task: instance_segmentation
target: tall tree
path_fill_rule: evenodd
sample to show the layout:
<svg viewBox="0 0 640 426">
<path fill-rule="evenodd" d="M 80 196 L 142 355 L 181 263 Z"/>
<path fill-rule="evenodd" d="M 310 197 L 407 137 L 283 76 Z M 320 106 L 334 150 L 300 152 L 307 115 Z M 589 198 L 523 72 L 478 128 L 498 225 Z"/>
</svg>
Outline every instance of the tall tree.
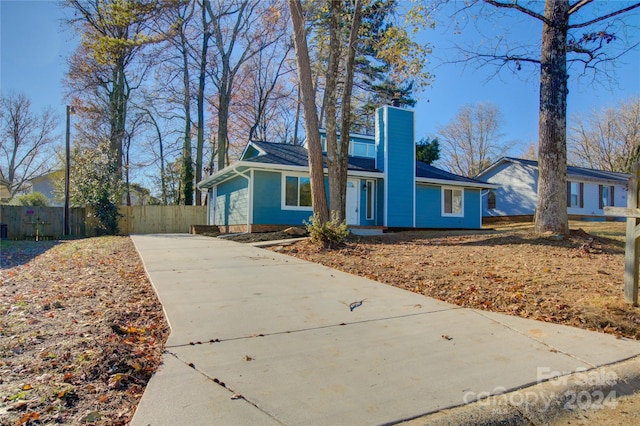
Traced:
<svg viewBox="0 0 640 426">
<path fill-rule="evenodd" d="M 192 125 L 191 110 L 192 100 L 191 98 L 192 88 L 190 76 L 190 51 L 189 42 L 187 34 L 187 28 L 194 12 L 193 3 L 190 3 L 184 6 L 180 4 L 177 11 L 179 24 L 177 27 L 178 38 L 176 44 L 180 53 L 182 64 L 181 72 L 182 78 L 182 105 L 184 113 L 184 127 L 183 140 L 181 177 L 184 205 L 193 205 L 194 172 L 192 154 Z"/>
<path fill-rule="evenodd" d="M 408 86 L 413 88 L 413 83 L 422 88 L 430 78 L 424 71 L 427 50 L 410 38 L 410 28 L 423 24 L 428 20 L 428 16 L 413 9 L 407 14 L 414 18 L 405 20 L 399 25 L 394 24 L 396 4 L 394 0 L 369 2 L 361 1 L 349 2 L 337 0 L 327 2 L 317 11 L 313 27 L 318 59 L 318 82 L 323 82 L 323 100 L 320 115 L 326 130 L 330 209 L 338 221 L 345 220 L 346 191 L 350 132 L 357 115 L 353 111 L 362 106 L 362 102 L 354 101 L 363 90 L 378 93 L 379 80 L 384 79 L 389 85 L 399 89 L 401 80 L 410 80 Z"/>
<path fill-rule="evenodd" d="M 123 154 L 123 145 L 128 108 L 132 90 L 138 86 L 145 72 L 137 70 L 137 78 L 133 77 L 133 67 L 135 59 L 145 45 L 157 41 L 150 32 L 151 24 L 163 9 L 161 3 L 138 0 L 131 1 L 117 0 L 66 0 L 66 4 L 74 11 L 74 15 L 69 21 L 82 36 L 82 44 L 72 57 L 67 82 L 74 96 L 80 98 L 95 95 L 102 97 L 102 104 L 108 123 L 108 134 L 110 150 L 116 161 L 118 175 L 122 176 Z"/>
<path fill-rule="evenodd" d="M 209 75 L 217 91 L 217 160 L 218 170 L 224 168 L 227 163 L 228 149 L 228 131 L 229 107 L 232 100 L 235 80 L 241 67 L 256 54 L 276 41 L 270 27 L 280 18 L 277 0 L 214 0 L 206 3 L 209 15 L 215 54 L 211 60 L 211 71 Z"/>
<path fill-rule="evenodd" d="M 571 120 L 573 124 L 570 129 L 568 142 L 569 146 L 569 157 L 575 164 L 586 167 L 603 170 L 630 173 L 633 165 L 640 160 L 640 97 L 636 96 L 620 103 L 616 106 L 599 110 L 593 110 L 587 117 L 577 116 Z"/>
<path fill-rule="evenodd" d="M 535 20 L 542 25 L 538 57 L 523 44 L 514 50 L 505 41 L 504 34 L 500 34 L 500 39 L 488 51 L 480 47 L 464 50 L 464 54 L 472 60 L 479 60 L 482 65 L 493 64 L 501 68 L 506 65 L 512 65 L 514 70 L 520 70 L 524 64 L 533 64 L 540 68 L 539 138 L 538 157 L 539 164 L 538 197 L 535 219 L 536 232 L 568 233 L 568 221 L 566 199 L 566 169 L 567 159 L 566 126 L 568 65 L 572 63 L 581 65 L 583 73 L 587 71 L 595 71 L 638 46 L 634 38 L 636 31 L 626 31 L 625 16 L 640 6 L 640 2 L 595 2 L 591 0 L 580 0 L 572 3 L 568 0 L 548 0 L 544 2 L 522 1 L 474 0 L 464 4 L 464 11 L 476 13 L 473 5 L 482 4 L 488 6 L 491 20 L 497 20 L 498 10 Z M 481 11 L 477 16 L 484 18 Z"/>
<path fill-rule="evenodd" d="M 495 104 L 489 103 L 479 103 L 475 105 L 466 105 L 462 107 L 453 120 L 438 129 L 443 146 L 443 156 L 442 160 L 448 169 L 454 173 L 469 177 L 473 177 L 509 150 L 512 145 L 502 140 L 504 136 L 502 132 L 503 119 L 501 113 Z"/>
<path fill-rule="evenodd" d="M 10 94 L 0 98 L 0 178 L 8 184 L 10 195 L 14 196 L 25 188 L 26 184 L 33 178 L 46 174 L 51 171 L 54 165 L 50 161 L 58 136 L 55 132 L 58 123 L 57 118 L 51 109 L 47 109 L 38 114 L 33 111 L 31 105 L 31 101 L 25 94 Z"/>
<path fill-rule="evenodd" d="M 363 13 L 363 2 L 360 0 L 356 0 L 353 6 L 350 29 L 346 45 L 346 61 L 344 75 L 340 122 L 341 139 L 338 148 L 339 173 L 338 176 L 338 197 L 339 208 L 337 218 L 340 222 L 346 220 L 346 199 L 348 168 L 348 162 L 350 137 L 352 118 L 352 97 L 354 81 L 354 75 L 356 67 L 356 60 L 357 44 L 359 40 L 359 33 L 362 21 Z"/>
<path fill-rule="evenodd" d="M 197 140 L 196 145 L 195 178 L 197 183 L 202 180 L 203 165 L 205 120 L 204 111 L 207 68 L 208 63 L 207 58 L 209 43 L 212 33 L 210 29 L 211 24 L 207 16 L 207 12 L 210 7 L 210 0 L 202 0 L 201 6 L 201 27 L 202 27 L 198 73 L 198 83 L 196 95 L 197 107 Z M 202 205 L 202 195 L 200 191 L 196 191 L 195 204 Z"/>
<path fill-rule="evenodd" d="M 324 180 L 323 163 L 317 111 L 315 101 L 315 92 L 310 60 L 307 43 L 307 37 L 303 10 L 300 0 L 288 0 L 293 31 L 300 91 L 304 113 L 305 127 L 307 138 L 308 157 L 311 186 L 312 203 L 314 215 L 321 224 L 327 223 L 329 217 Z"/>
</svg>

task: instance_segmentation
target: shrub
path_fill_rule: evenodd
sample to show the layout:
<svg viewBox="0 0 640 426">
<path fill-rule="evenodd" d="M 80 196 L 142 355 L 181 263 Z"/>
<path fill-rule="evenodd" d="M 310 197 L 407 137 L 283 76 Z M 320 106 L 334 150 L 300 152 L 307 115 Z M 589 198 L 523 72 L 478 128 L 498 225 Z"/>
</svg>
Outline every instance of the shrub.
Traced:
<svg viewBox="0 0 640 426">
<path fill-rule="evenodd" d="M 104 192 L 98 199 L 93 207 L 95 208 L 95 215 L 99 221 L 98 225 L 96 227 L 96 231 L 97 235 L 116 235 L 118 232 L 118 219 L 121 215 L 119 214 L 117 205 L 110 201 L 109 196 Z"/>
<path fill-rule="evenodd" d="M 325 248 L 335 248 L 341 246 L 350 233 L 346 225 L 346 221 L 338 222 L 336 211 L 332 211 L 331 220 L 326 222 L 323 224 L 315 215 L 310 218 L 310 222 L 304 222 L 311 239 L 312 243 L 321 245 Z"/>
<path fill-rule="evenodd" d="M 43 194 L 39 192 L 34 192 L 16 197 L 14 197 L 9 203 L 10 205 L 21 206 L 28 206 L 45 207 L 49 206 L 49 199 Z"/>
</svg>

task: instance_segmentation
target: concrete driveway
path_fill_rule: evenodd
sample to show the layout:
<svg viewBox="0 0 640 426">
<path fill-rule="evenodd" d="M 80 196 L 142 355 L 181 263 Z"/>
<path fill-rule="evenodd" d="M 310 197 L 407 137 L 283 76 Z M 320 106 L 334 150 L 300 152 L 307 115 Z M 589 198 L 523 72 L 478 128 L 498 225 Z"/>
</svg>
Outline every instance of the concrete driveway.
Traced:
<svg viewBox="0 0 640 426">
<path fill-rule="evenodd" d="M 459 406 L 491 395 L 522 388 L 558 375 L 614 363 L 640 354 L 640 342 L 573 328 L 454 306 L 410 292 L 266 250 L 219 239 L 181 234 L 132 235 L 167 315 L 172 330 L 164 353 L 164 363 L 151 379 L 131 424 L 136 425 L 284 424 L 341 425 L 397 423 L 451 407 Z"/>
</svg>

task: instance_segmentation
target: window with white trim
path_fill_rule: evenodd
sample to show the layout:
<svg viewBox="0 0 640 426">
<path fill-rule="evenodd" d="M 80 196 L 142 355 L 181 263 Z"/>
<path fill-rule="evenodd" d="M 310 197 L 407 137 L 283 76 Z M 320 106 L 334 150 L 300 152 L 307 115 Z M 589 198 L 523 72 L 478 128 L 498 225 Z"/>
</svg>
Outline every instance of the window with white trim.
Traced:
<svg viewBox="0 0 640 426">
<path fill-rule="evenodd" d="M 442 216 L 453 216 L 460 217 L 464 216 L 464 193 L 463 189 L 459 188 L 454 188 L 442 187 Z"/>
<path fill-rule="evenodd" d="M 366 198 L 366 220 L 370 220 L 374 219 L 375 205 L 375 181 L 371 180 L 366 180 L 365 184 Z"/>
<path fill-rule="evenodd" d="M 282 203 L 283 209 L 294 209 L 311 210 L 312 205 L 311 200 L 311 188 L 310 179 L 308 176 L 286 175 L 283 174 L 283 185 Z"/>
</svg>

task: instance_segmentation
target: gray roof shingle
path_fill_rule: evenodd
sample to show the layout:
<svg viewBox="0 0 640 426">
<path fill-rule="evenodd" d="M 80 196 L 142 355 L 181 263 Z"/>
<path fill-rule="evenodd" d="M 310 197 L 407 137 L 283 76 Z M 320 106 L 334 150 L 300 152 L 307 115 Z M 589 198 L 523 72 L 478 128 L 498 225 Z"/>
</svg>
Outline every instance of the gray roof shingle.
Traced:
<svg viewBox="0 0 640 426">
<path fill-rule="evenodd" d="M 567 166 L 567 173 L 568 177 L 581 178 L 587 180 L 613 181 L 627 184 L 630 174 L 606 171 L 580 167 L 574 166 Z M 533 160 L 522 159 L 510 157 L 505 157 L 505 160 L 513 162 L 518 162 L 536 168 L 538 167 L 538 162 Z"/>
<path fill-rule="evenodd" d="M 265 154 L 243 156 L 243 161 L 267 164 L 273 164 L 308 167 L 307 151 L 305 147 L 295 145 L 253 141 L 251 144 Z M 451 173 L 419 161 L 416 161 L 416 177 L 428 179 L 444 180 L 461 183 L 471 183 L 478 184 L 483 182 Z M 348 170 L 374 172 L 382 172 L 375 167 L 375 159 L 369 158 L 354 157 L 350 156 Z M 323 155 L 324 161 L 324 165 L 326 168 L 326 155 Z"/>
</svg>

